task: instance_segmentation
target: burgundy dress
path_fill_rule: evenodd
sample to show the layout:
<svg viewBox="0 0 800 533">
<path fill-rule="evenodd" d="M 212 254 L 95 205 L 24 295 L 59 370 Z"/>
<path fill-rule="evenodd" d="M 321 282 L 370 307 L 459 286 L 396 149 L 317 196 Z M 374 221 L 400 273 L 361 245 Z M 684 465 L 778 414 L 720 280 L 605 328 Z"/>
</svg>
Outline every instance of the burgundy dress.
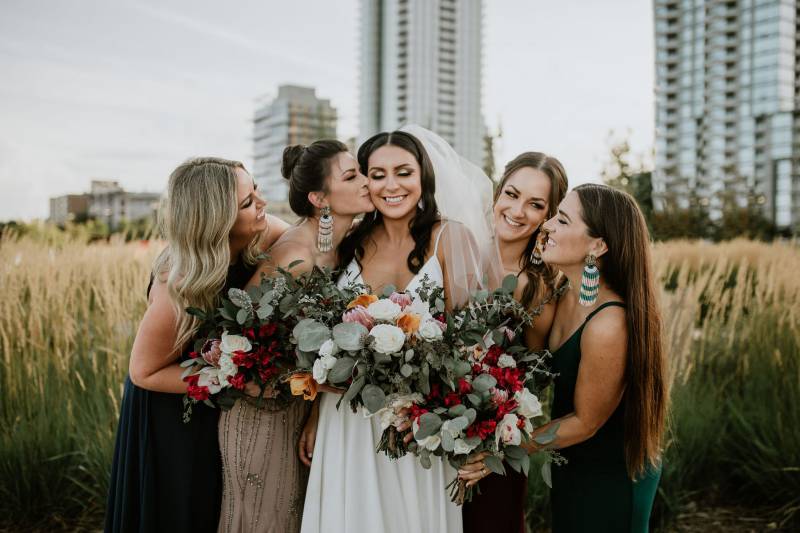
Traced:
<svg viewBox="0 0 800 533">
<path fill-rule="evenodd" d="M 464 533 L 525 533 L 525 518 L 524 509 L 527 496 L 527 477 L 505 465 L 506 475 L 490 474 L 477 483 L 482 494 L 473 491 L 472 501 L 464 503 L 462 510 Z"/>
</svg>

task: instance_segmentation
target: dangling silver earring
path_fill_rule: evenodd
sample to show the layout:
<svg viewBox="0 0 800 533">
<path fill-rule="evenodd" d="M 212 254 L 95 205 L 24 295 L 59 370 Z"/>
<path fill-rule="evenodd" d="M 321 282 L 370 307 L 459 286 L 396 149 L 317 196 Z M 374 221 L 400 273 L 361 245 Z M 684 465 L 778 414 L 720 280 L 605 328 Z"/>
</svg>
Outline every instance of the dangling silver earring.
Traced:
<svg viewBox="0 0 800 533">
<path fill-rule="evenodd" d="M 424 210 L 425 208 L 424 200 L 421 198 L 418 202 L 418 207 L 420 210 Z"/>
<path fill-rule="evenodd" d="M 333 249 L 333 218 L 331 215 L 331 210 L 329 206 L 325 206 L 321 208 L 321 214 L 318 225 L 318 237 L 317 246 L 319 251 L 324 253 Z"/>
<path fill-rule="evenodd" d="M 599 280 L 600 276 L 596 264 L 596 257 L 590 253 L 585 260 L 585 266 L 582 274 L 580 291 L 579 296 L 579 304 L 588 307 L 594 305 L 597 300 L 599 292 Z"/>
</svg>

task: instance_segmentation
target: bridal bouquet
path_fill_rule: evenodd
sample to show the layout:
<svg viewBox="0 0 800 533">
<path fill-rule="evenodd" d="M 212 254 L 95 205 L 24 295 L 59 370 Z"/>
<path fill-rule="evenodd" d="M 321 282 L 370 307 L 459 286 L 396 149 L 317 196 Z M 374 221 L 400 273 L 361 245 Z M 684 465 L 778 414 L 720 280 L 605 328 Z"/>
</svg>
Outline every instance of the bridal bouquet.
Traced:
<svg viewBox="0 0 800 533">
<path fill-rule="evenodd" d="M 331 320 L 337 305 L 344 305 L 338 300 L 349 295 L 346 291 L 335 290 L 328 271 L 317 269 L 296 278 L 286 270 L 278 269 L 278 275 L 271 277 L 263 276 L 260 284 L 246 289 L 230 289 L 218 308 L 209 313 L 191 307 L 186 311 L 202 320 L 201 333 L 189 358 L 180 365 L 186 368 L 182 377 L 188 384 L 187 394 L 184 398 L 184 422 L 190 419 L 192 406 L 200 401 L 229 410 L 238 398 L 252 398 L 244 394 L 245 385 L 250 381 L 260 388 L 261 393 L 255 404 L 260 406 L 265 395 L 278 402 L 286 402 L 291 397 L 281 379 L 296 367 L 294 348 L 291 342 L 292 331 L 297 322 L 307 317 L 325 321 Z M 309 386 L 310 376 L 292 373 L 288 388 L 293 392 L 299 390 L 309 395 L 315 394 L 315 388 Z"/>
<path fill-rule="evenodd" d="M 451 322 L 458 325 L 453 333 L 454 349 L 460 354 L 456 364 L 457 381 L 454 387 L 444 379 L 445 387 L 440 393 L 427 395 L 425 403 L 417 405 L 413 413 L 414 449 L 423 467 L 430 468 L 432 456 L 444 457 L 457 469 L 465 463 L 470 455 L 485 452 L 484 463 L 492 472 L 505 474 L 504 462 L 517 471 L 528 474 L 529 457 L 522 445 L 530 440 L 534 420 L 544 413 L 537 395 L 550 376 L 546 363 L 548 352 L 530 352 L 521 342 L 523 329 L 533 319 L 512 296 L 517 279 L 510 275 L 500 288 L 490 295 L 485 291 L 477 292 L 466 307 L 455 311 Z M 452 500 L 459 504 L 471 499 L 471 490 L 458 478 L 449 485 Z M 554 439 L 555 427 L 548 434 L 537 436 L 536 442 L 543 445 Z"/>
<path fill-rule="evenodd" d="M 311 371 L 316 383 L 326 383 L 346 389 L 340 401 L 349 403 L 354 412 L 362 405 L 369 416 L 379 416 L 384 432 L 377 449 L 396 459 L 406 453 L 403 437 L 397 429 L 426 397 L 442 389 L 442 381 L 454 385 L 459 374 L 464 375 L 469 371 L 469 364 L 457 360 L 448 331 L 455 327 L 446 319 L 442 289 L 424 279 L 414 294 L 396 291 L 393 287 L 386 288 L 381 296 L 368 293 L 360 294 L 349 302 L 337 323 L 331 327 L 318 320 L 306 319 L 296 325 L 293 333 L 298 346 L 298 370 Z"/>
</svg>

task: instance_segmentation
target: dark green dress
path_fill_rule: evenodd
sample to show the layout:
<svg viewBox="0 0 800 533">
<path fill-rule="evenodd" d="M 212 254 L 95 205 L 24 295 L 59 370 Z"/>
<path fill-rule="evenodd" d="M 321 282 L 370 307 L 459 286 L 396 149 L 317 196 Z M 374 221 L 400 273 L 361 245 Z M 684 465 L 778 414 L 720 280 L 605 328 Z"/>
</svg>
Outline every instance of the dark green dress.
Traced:
<svg viewBox="0 0 800 533">
<path fill-rule="evenodd" d="M 551 498 L 553 533 L 568 533 L 583 532 L 602 533 L 647 532 L 651 510 L 660 477 L 660 469 L 648 472 L 642 479 L 634 481 L 628 476 L 624 451 L 624 398 L 608 420 L 593 437 L 581 443 L 559 450 L 568 462 L 560 466 L 553 465 Z M 553 419 L 574 413 L 574 397 L 581 355 L 581 338 L 584 327 L 598 312 L 609 306 L 625 306 L 620 302 L 606 302 L 592 312 L 574 334 L 553 353 L 552 369 L 556 374 L 553 404 L 551 414 Z"/>
</svg>

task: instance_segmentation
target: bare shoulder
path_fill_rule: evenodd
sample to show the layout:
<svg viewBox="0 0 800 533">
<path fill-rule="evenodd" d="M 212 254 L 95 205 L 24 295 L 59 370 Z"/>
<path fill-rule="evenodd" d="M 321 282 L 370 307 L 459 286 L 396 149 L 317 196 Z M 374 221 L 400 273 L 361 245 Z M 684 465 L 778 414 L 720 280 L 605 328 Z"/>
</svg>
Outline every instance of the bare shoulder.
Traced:
<svg viewBox="0 0 800 533">
<path fill-rule="evenodd" d="M 265 251 L 275 244 L 291 226 L 291 225 L 280 218 L 274 215 L 267 214 L 268 224 L 262 235 L 260 242 L 260 247 L 262 251 Z"/>
<path fill-rule="evenodd" d="M 290 269 L 293 274 L 299 274 L 312 271 L 315 261 L 314 252 L 309 244 L 296 239 L 280 239 L 269 251 L 269 261 L 271 268 L 287 268 L 294 263 L 298 263 Z"/>
<path fill-rule="evenodd" d="M 613 356 L 617 354 L 624 357 L 627 350 L 627 329 L 625 308 L 618 306 L 608 306 L 595 315 L 585 326 L 581 339 L 581 355 L 592 354 L 597 354 L 603 357 Z"/>
<path fill-rule="evenodd" d="M 155 276 L 148 298 L 148 306 L 145 315 L 146 319 L 152 320 L 157 323 L 173 328 L 176 322 L 175 310 L 167 283 L 159 276 Z"/>
</svg>

